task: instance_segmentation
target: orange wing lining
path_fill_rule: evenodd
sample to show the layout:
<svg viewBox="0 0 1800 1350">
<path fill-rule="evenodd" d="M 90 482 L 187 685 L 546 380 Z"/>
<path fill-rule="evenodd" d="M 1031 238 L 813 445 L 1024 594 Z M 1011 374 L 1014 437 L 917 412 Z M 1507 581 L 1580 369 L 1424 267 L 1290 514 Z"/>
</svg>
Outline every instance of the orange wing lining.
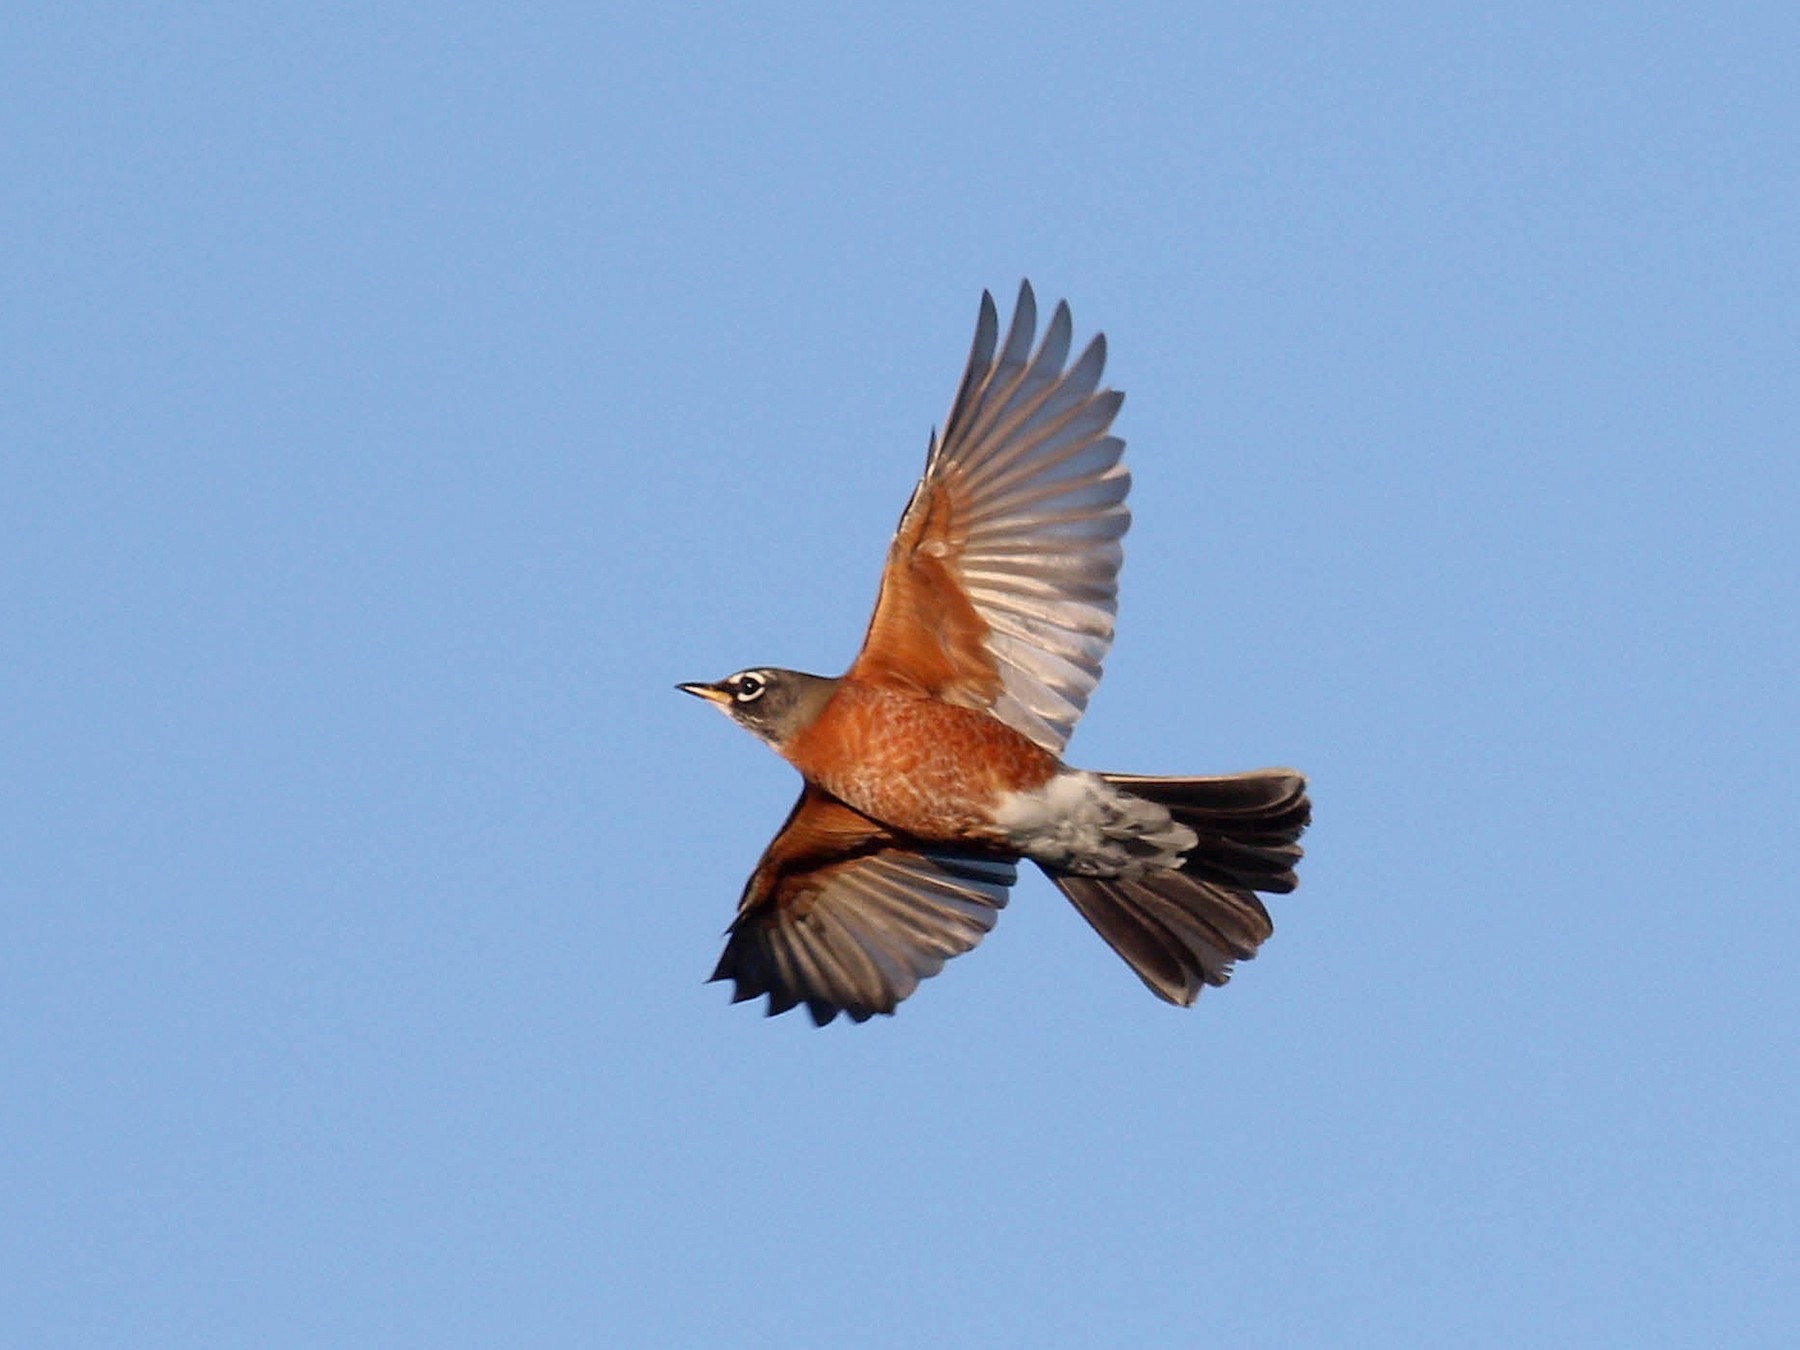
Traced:
<svg viewBox="0 0 1800 1350">
<path fill-rule="evenodd" d="M 893 843 L 891 833 L 871 819 L 809 784 L 803 791 L 786 823 L 772 840 L 746 886 L 739 908 L 740 917 L 768 904 L 802 905 L 812 888 L 806 883 L 820 871 L 870 854 Z"/>
<path fill-rule="evenodd" d="M 848 673 L 848 678 L 908 688 L 969 708 L 988 708 L 1003 690 L 1000 674 L 986 643 L 990 629 L 967 595 L 956 569 L 963 545 L 958 531 L 955 480 L 948 475 L 924 481 L 902 520 L 884 572 L 876 609 L 862 650 Z"/>
</svg>

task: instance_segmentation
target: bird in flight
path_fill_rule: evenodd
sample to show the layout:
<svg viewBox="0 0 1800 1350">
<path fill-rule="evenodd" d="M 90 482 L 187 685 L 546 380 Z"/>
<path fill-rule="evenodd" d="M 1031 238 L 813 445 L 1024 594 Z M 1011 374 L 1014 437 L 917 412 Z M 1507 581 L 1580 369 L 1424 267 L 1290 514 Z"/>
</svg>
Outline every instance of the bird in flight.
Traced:
<svg viewBox="0 0 1800 1350">
<path fill-rule="evenodd" d="M 1205 985 L 1221 985 L 1274 931 L 1257 892 L 1291 892 L 1310 809 L 1304 776 L 1287 768 L 1211 777 L 1149 777 L 1077 770 L 1060 755 L 1099 678 L 1113 635 L 1129 476 L 1111 426 L 1124 395 L 1099 387 L 1107 348 L 1098 334 L 1070 365 L 1072 315 L 1060 302 L 1036 348 L 1037 303 L 1025 282 L 1003 342 L 992 296 L 984 292 L 970 357 L 941 435 L 933 433 L 923 476 L 901 516 L 862 651 L 838 678 L 763 666 L 679 689 L 711 702 L 789 761 L 805 779 L 799 800 L 748 880 L 713 979 L 735 982 L 734 1003 L 767 995 L 770 1016 L 804 1004 L 817 1024 L 887 1013 L 991 930 L 1024 858 L 1036 863 L 1156 996 L 1190 1006 Z"/>
</svg>

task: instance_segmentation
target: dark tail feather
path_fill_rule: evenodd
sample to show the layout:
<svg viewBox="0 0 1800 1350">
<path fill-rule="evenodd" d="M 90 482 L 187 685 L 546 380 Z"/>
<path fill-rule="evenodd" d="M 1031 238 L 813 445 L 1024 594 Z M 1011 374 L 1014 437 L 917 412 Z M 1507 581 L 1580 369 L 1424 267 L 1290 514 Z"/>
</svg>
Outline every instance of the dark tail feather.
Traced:
<svg viewBox="0 0 1800 1350">
<path fill-rule="evenodd" d="M 1311 819 L 1304 775 L 1289 769 L 1269 769 L 1234 775 L 1210 777 L 1164 778 L 1116 774 L 1102 775 L 1111 784 L 1162 806 L 1199 836 L 1199 843 L 1188 853 L 1181 871 L 1196 877 L 1255 891 L 1286 894 L 1298 885 L 1294 867 L 1303 853 L 1297 841 Z"/>
<path fill-rule="evenodd" d="M 1052 879 L 1085 918 L 1160 998 L 1182 1005 L 1192 1004 L 1203 986 L 1226 984 L 1235 960 L 1252 958 L 1274 928 L 1255 891 L 1287 893 L 1298 884 L 1294 869 L 1302 851 L 1297 841 L 1311 818 L 1304 777 L 1292 770 L 1276 769 L 1223 777 L 1155 778 L 1108 774 L 1105 779 L 1126 791 L 1162 805 L 1200 837 L 1177 870 L 1150 872 L 1133 879 L 1106 879 L 1051 873 Z"/>
</svg>

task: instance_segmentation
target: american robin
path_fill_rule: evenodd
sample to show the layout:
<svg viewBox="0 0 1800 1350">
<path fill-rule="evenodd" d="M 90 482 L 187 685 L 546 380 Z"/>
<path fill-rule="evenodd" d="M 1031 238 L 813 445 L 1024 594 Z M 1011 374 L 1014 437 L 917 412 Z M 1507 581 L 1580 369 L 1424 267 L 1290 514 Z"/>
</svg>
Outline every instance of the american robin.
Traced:
<svg viewBox="0 0 1800 1350">
<path fill-rule="evenodd" d="M 1025 282 L 1003 344 L 991 295 L 984 292 L 970 357 L 941 436 L 932 433 L 926 466 L 893 539 L 865 644 L 846 674 L 833 678 L 763 666 L 711 683 L 680 684 L 774 747 L 805 779 L 800 798 L 748 881 L 713 979 L 735 981 L 735 1002 L 767 994 L 770 1016 L 804 1003 L 819 1026 L 843 1012 L 859 1022 L 887 1012 L 992 929 L 1023 857 L 1035 862 L 1158 997 L 1187 1006 L 1273 933 L 1258 892 L 1290 892 L 1310 811 L 1303 775 L 1285 768 L 1214 777 L 1150 777 L 1077 771 L 1060 754 L 1097 683 L 1113 634 L 1129 479 L 1120 438 L 1107 434 L 1124 396 L 1100 385 L 1106 342 L 1098 334 L 1070 366 L 1071 311 L 1059 303 L 1035 352 L 1036 302 Z"/>
</svg>

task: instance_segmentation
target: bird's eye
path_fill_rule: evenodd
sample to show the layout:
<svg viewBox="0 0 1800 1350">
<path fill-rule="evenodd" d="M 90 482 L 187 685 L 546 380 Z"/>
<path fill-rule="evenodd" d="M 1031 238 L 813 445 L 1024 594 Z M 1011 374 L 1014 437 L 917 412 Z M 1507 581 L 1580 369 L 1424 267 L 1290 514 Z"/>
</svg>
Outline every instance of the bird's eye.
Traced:
<svg viewBox="0 0 1800 1350">
<path fill-rule="evenodd" d="M 760 697 L 765 691 L 766 684 L 762 677 L 754 674 L 742 674 L 735 681 L 734 695 L 737 701 L 743 703 L 752 701 Z"/>
</svg>

